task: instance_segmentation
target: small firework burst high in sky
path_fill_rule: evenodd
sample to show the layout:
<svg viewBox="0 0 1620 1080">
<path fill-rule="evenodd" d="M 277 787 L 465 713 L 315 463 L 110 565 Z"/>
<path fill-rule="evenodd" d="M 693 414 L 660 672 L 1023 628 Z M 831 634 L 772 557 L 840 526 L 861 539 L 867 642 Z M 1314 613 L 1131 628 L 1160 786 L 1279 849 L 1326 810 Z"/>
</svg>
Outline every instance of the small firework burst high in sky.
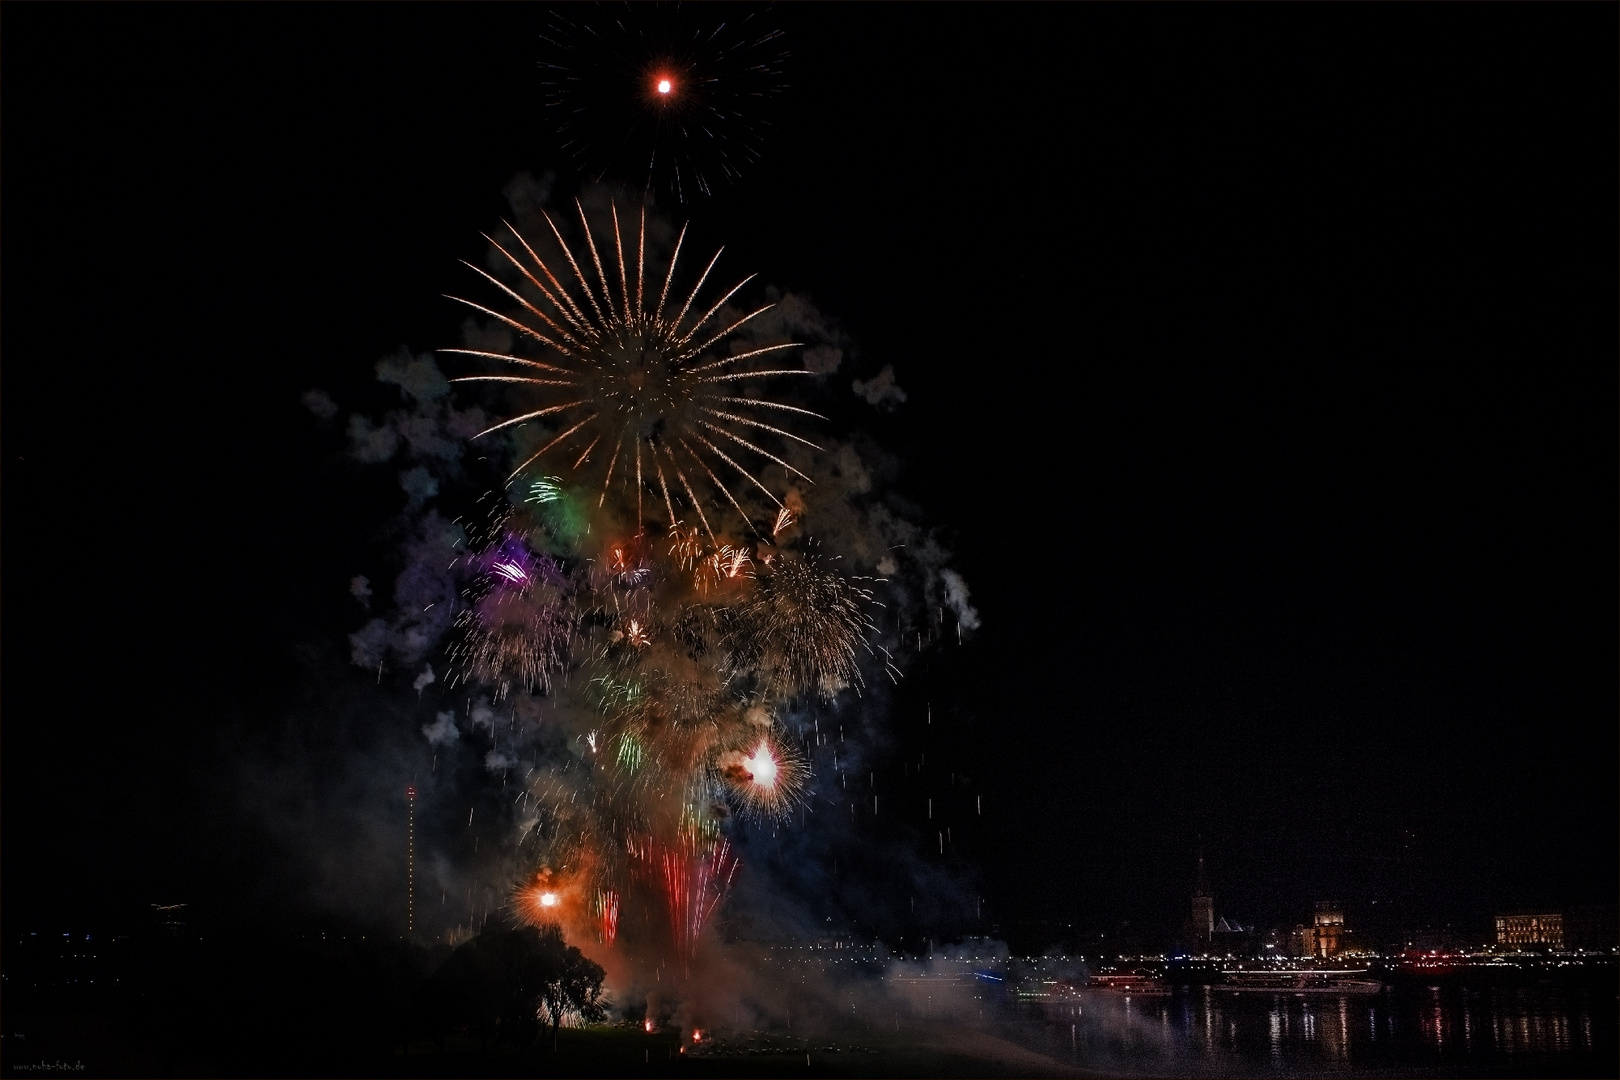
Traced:
<svg viewBox="0 0 1620 1080">
<path fill-rule="evenodd" d="M 542 38 L 545 115 L 559 130 L 564 146 L 585 174 L 596 180 L 622 172 L 642 191 L 671 194 L 678 203 L 712 193 L 722 182 L 734 180 L 756 159 L 769 122 L 765 110 L 785 86 L 786 49 L 781 31 L 770 26 L 764 13 L 726 11 L 716 8 L 653 3 L 580 6 L 564 14 L 554 12 Z"/>
</svg>

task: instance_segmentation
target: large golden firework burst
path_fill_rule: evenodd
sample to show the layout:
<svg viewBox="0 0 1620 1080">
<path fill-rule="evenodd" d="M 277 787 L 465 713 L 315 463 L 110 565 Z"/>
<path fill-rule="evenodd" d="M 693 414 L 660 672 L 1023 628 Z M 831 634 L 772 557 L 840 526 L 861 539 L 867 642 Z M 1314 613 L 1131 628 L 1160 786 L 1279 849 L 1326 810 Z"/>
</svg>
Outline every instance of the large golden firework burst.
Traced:
<svg viewBox="0 0 1620 1080">
<path fill-rule="evenodd" d="M 543 215 L 568 270 L 559 276 L 517 230 L 508 225 L 516 244 L 489 243 L 522 275 L 516 289 L 467 264 L 519 306 L 509 315 L 455 296 L 451 297 L 513 329 L 540 357 L 470 349 L 442 350 L 504 363 L 521 373 L 468 375 L 451 381 L 503 383 L 532 396 L 534 407 L 496 423 L 477 436 L 532 423 L 546 423 L 550 437 L 513 471 L 509 481 L 541 461 L 589 483 L 601 508 L 616 484 L 635 487 L 638 522 L 643 518 L 643 492 L 660 496 L 671 525 L 681 520 L 676 501 L 691 507 L 711 541 L 716 537 L 698 490 L 707 486 L 747 521 L 751 520 L 731 488 L 753 486 L 779 509 L 784 504 L 759 477 L 770 462 L 808 481 L 809 477 L 761 443 L 771 437 L 819 447 L 771 422 L 784 414 L 825 418 L 804 408 L 739 392 L 744 384 L 777 377 L 810 375 L 805 369 L 771 365 L 777 355 L 801 343 L 786 342 L 725 353 L 739 329 L 775 305 L 769 303 L 739 316 L 725 306 L 755 275 L 748 276 L 704 306 L 697 302 L 723 249 L 717 250 L 683 300 L 671 293 L 686 228 L 681 231 L 660 284 L 648 281 L 646 208 L 628 258 L 616 205 L 611 206 L 611 248 L 605 261 L 582 205 L 575 201 L 593 280 L 549 214 Z"/>
</svg>

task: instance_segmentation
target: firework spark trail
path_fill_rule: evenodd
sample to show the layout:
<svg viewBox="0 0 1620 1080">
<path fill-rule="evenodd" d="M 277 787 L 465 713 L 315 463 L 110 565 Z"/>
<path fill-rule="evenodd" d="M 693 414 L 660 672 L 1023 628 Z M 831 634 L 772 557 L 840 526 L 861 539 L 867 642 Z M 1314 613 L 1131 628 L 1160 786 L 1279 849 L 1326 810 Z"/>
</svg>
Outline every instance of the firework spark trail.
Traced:
<svg viewBox="0 0 1620 1080">
<path fill-rule="evenodd" d="M 724 290 L 695 317 L 694 306 L 721 254 L 717 249 L 672 318 L 665 311 L 685 229 L 671 257 L 657 303 L 649 307 L 641 285 L 646 273 L 646 210 L 642 210 L 634 253 L 635 292 L 628 285 L 630 273 L 616 204 L 612 205 L 610 255 L 617 258 L 618 296 L 614 292 L 583 205 L 575 201 L 594 283 L 551 215 L 542 214 L 571 275 L 559 276 L 511 224 L 523 254 L 492 240 L 492 245 L 534 292 L 532 299 L 483 270 L 472 268 L 519 306 L 515 314 L 504 314 L 470 300 L 451 298 L 501 323 L 544 351 L 545 359 L 483 349 L 447 349 L 442 351 L 517 366 L 530 374 L 469 374 L 450 380 L 457 383 L 495 383 L 536 397 L 535 405 L 484 428 L 475 439 L 556 417 L 562 428 L 512 470 L 509 483 L 554 450 L 571 475 L 592 471 L 593 448 L 612 442 L 596 503 L 604 507 L 615 475 L 628 484 L 630 471 L 617 469 L 628 438 L 634 460 L 639 522 L 649 466 L 671 528 L 679 522 L 675 494 L 681 494 L 712 541 L 716 534 L 692 480 L 706 476 L 718 494 L 747 521 L 748 516 L 708 462 L 724 463 L 781 506 L 781 501 L 761 479 L 760 469 L 772 464 L 809 483 L 809 475 L 739 432 L 758 431 L 817 450 L 815 443 L 749 412 L 763 409 L 817 418 L 814 412 L 771 399 L 737 396 L 730 388 L 737 383 L 814 374 L 806 369 L 756 365 L 802 343 L 787 341 L 716 356 L 709 353 L 774 305 L 716 319 L 751 276 Z M 752 467 L 732 455 L 745 451 L 764 462 Z M 666 463 L 678 481 L 672 493 Z M 739 449 L 723 451 L 713 437 Z"/>
<path fill-rule="evenodd" d="M 620 908 L 620 897 L 617 891 L 610 889 L 598 889 L 596 896 L 596 914 L 600 922 L 600 939 L 603 943 L 611 945 L 616 941 Z"/>
<path fill-rule="evenodd" d="M 731 852 L 728 841 L 722 838 L 704 842 L 687 831 L 677 849 L 660 851 L 658 858 L 665 890 L 674 942 L 678 953 L 689 958 L 695 955 L 702 930 L 730 887 L 739 864 Z"/>
</svg>

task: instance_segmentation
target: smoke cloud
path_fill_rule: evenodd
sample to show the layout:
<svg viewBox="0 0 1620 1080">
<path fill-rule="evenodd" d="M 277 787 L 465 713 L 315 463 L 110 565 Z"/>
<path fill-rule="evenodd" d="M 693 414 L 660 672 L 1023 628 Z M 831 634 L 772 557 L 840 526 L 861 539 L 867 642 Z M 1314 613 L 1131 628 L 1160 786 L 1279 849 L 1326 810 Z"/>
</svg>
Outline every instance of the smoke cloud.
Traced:
<svg viewBox="0 0 1620 1080">
<path fill-rule="evenodd" d="M 439 713 L 431 724 L 424 724 L 421 729 L 424 736 L 432 746 L 449 746 L 460 739 L 460 732 L 455 720 L 454 711 L 445 711 Z"/>
<path fill-rule="evenodd" d="M 981 624 L 978 612 L 969 602 L 969 592 L 967 584 L 955 570 L 943 569 L 940 576 L 944 589 L 944 601 L 956 615 L 960 627 L 966 631 L 978 629 Z"/>
<path fill-rule="evenodd" d="M 872 406 L 888 411 L 892 411 L 907 400 L 906 392 L 897 384 L 892 364 L 885 364 L 878 374 L 867 380 L 854 379 L 852 386 L 855 393 Z"/>
</svg>

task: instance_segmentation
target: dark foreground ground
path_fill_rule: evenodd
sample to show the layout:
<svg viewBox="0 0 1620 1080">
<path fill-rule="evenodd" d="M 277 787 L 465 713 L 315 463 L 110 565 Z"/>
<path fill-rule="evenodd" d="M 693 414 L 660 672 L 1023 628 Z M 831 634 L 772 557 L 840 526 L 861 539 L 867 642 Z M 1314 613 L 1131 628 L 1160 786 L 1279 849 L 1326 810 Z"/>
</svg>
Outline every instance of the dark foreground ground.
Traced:
<svg viewBox="0 0 1620 1080">
<path fill-rule="evenodd" d="M 7 1016 L 0 1051 L 6 1076 L 261 1076 L 486 1077 L 860 1077 L 1088 1076 L 1105 1074 L 1072 1068 L 985 1033 L 920 1030 L 878 1040 L 807 1039 L 778 1034 L 727 1040 L 686 1054 L 676 1033 L 647 1034 L 626 1028 L 562 1030 L 555 1051 L 541 1044 L 522 1052 L 507 1048 L 485 1050 L 473 1039 L 422 1040 L 388 1053 L 296 1051 L 271 1039 L 247 1038 L 224 1058 L 212 1040 L 176 1054 L 174 1045 L 152 1046 L 124 1037 L 107 1017 L 37 1013 Z"/>
<path fill-rule="evenodd" d="M 1391 1076 L 1620 1076 L 1620 1020 L 1613 960 L 1572 968 L 1553 966 L 1392 979 L 1376 994 L 1328 996 L 1230 993 L 1220 986 L 1183 984 L 1144 997 L 1075 991 L 1033 1003 L 995 983 L 938 984 L 907 978 L 816 969 L 821 993 L 792 997 L 791 1022 L 768 1031 L 740 1031 L 683 1044 L 672 1026 L 650 1034 L 640 1029 L 641 1009 L 621 1009 L 624 1025 L 562 1030 L 557 1045 L 432 1008 L 432 970 L 444 957 L 412 945 L 367 935 L 261 934 L 180 938 L 18 934 L 0 949 L 0 1076 L 321 1077 L 691 1076 L 708 1077 L 1236 1076 L 1369 1078 Z M 831 989 L 859 1001 L 858 1016 L 832 1001 Z M 788 985 L 809 969 L 777 972 Z"/>
<path fill-rule="evenodd" d="M 83 1013 L 15 1012 L 5 1016 L 0 1062 L 4 1076 L 257 1077 L 1032 1077 L 1316 1077 L 1349 1080 L 1381 1080 L 1396 1077 L 1615 1076 L 1613 1056 L 1527 1055 L 1481 1059 L 1443 1055 L 1351 1060 L 1268 1061 L 1263 1057 L 1177 1057 L 1147 1045 L 1096 1046 L 1072 1056 L 1060 1043 L 1027 1028 L 1051 1024 L 1026 1021 L 994 1025 L 912 1024 L 896 1034 L 867 1032 L 809 1038 L 781 1032 L 758 1032 L 726 1037 L 694 1047 L 672 1031 L 648 1034 L 629 1026 L 562 1030 L 554 1051 L 546 1041 L 520 1051 L 508 1046 L 486 1046 L 466 1035 L 413 1039 L 390 1048 L 318 1047 L 288 1031 L 278 1035 L 260 1030 L 246 1016 L 237 1032 L 198 1032 L 191 1041 L 141 1039 L 112 1018 Z"/>
</svg>

